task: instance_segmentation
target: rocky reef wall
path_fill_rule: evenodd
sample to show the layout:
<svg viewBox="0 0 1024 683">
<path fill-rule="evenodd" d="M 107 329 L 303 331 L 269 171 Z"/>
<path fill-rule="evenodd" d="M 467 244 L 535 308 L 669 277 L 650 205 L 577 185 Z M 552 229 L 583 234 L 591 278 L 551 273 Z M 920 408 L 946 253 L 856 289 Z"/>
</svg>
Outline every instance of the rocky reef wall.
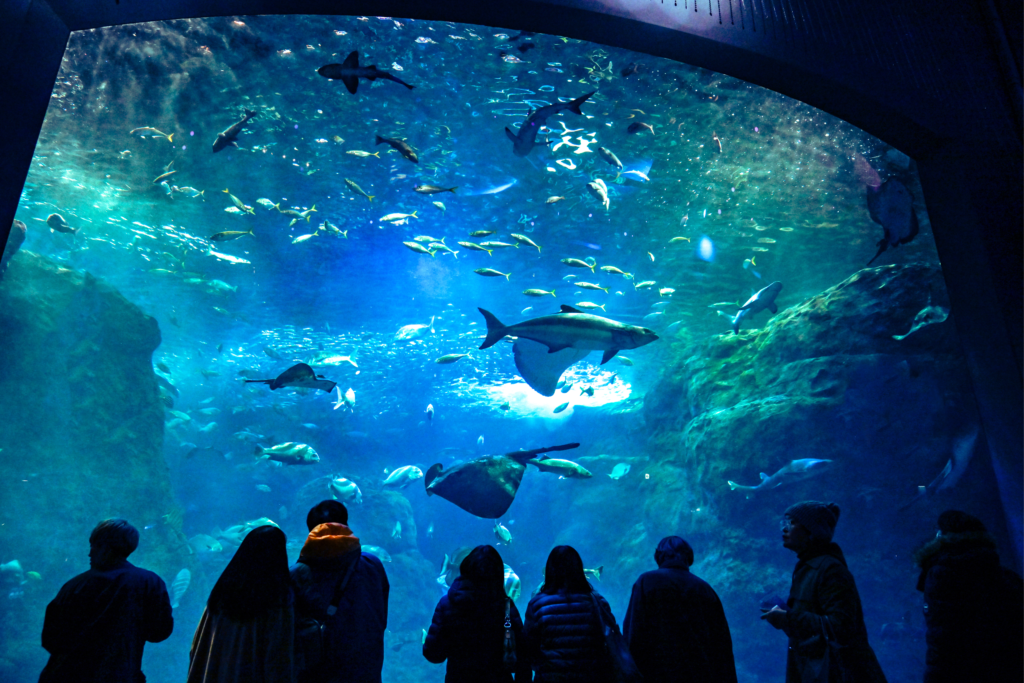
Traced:
<svg viewBox="0 0 1024 683">
<path fill-rule="evenodd" d="M 913 264 L 868 268 L 811 298 L 774 315 L 760 328 L 674 344 L 663 353 L 661 375 L 645 396 L 643 408 L 628 416 L 580 411 L 578 428 L 602 435 L 589 451 L 628 455 L 647 460 L 617 484 L 614 498 L 598 488 L 578 487 L 572 504 L 576 520 L 607 519 L 611 536 L 620 539 L 613 551 L 603 542 L 585 551 L 602 554 L 610 563 L 599 590 L 626 591 L 639 573 L 653 567 L 653 550 L 659 539 L 672 533 L 686 537 L 696 549 L 695 573 L 710 582 L 722 596 L 732 627 L 738 662 L 767 662 L 764 671 L 741 671 L 741 680 L 778 680 L 784 665 L 785 638 L 758 620 L 759 601 L 772 594 L 787 596 L 794 556 L 782 548 L 778 523 L 787 506 L 806 498 L 837 502 L 842 510 L 836 538 L 846 553 L 861 590 L 871 638 L 891 680 L 919 680 L 923 622 L 911 551 L 931 536 L 938 513 L 953 506 L 973 511 L 994 530 L 1003 527 L 982 432 L 974 443 L 973 456 L 962 478 L 947 490 L 918 498 L 918 488 L 934 481 L 955 452 L 979 433 L 979 418 L 968 373 L 948 306 L 941 270 L 929 265 Z M 769 490 L 731 490 L 728 481 L 751 487 L 796 459 L 831 459 L 832 465 L 816 476 Z M 930 305 L 937 321 L 907 333 Z M 570 527 L 562 533 L 566 539 L 581 531 Z M 889 624 L 886 639 L 881 638 L 881 625 Z M 780 655 L 773 669 L 770 652 Z"/>
<path fill-rule="evenodd" d="M 0 507 L 0 562 L 18 561 L 25 575 L 5 571 L 0 606 L 0 680 L 34 680 L 46 659 L 39 642 L 45 606 L 67 579 L 88 568 L 88 534 L 100 519 L 115 516 L 125 517 L 143 533 L 140 546 L 130 560 L 159 573 L 170 584 L 177 572 L 191 563 L 181 530 L 181 516 L 173 501 L 167 468 L 162 453 L 164 415 L 151 358 L 161 339 L 157 322 L 93 275 L 70 270 L 33 253 L 21 252 L 14 257 L 0 285 L 0 477 L 3 503 Z"/>
</svg>

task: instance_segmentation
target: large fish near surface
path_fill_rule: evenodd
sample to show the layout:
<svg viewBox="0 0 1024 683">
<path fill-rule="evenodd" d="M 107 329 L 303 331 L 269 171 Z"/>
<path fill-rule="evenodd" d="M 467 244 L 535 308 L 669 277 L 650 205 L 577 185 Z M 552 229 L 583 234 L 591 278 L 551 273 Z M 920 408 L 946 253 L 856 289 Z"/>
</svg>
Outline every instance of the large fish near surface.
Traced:
<svg viewBox="0 0 1024 683">
<path fill-rule="evenodd" d="M 212 147 L 213 154 L 231 146 L 237 147 L 237 137 L 242 131 L 246 123 L 252 118 L 256 116 L 255 112 L 245 109 L 242 119 L 217 135 Z"/>
<path fill-rule="evenodd" d="M 614 357 L 620 350 L 638 348 L 659 339 L 656 333 L 646 328 L 624 324 L 610 319 L 586 313 L 567 305 L 562 305 L 560 313 L 536 318 L 506 327 L 489 311 L 479 309 L 487 324 L 487 335 L 480 349 L 487 349 L 508 335 L 516 337 L 514 353 L 517 368 L 529 386 L 543 395 L 552 396 L 562 372 L 568 367 L 595 350 L 603 351 L 602 364 Z"/>
<path fill-rule="evenodd" d="M 246 379 L 244 383 L 264 383 L 269 385 L 272 391 L 283 387 L 319 389 L 329 393 L 335 389 L 336 383 L 325 379 L 323 375 L 317 375 L 310 366 L 304 363 L 300 363 L 288 369 L 275 378 L 271 379 Z"/>
<path fill-rule="evenodd" d="M 386 71 L 378 69 L 375 65 L 360 67 L 358 61 L 358 51 L 352 51 L 342 64 L 333 63 L 321 67 L 316 71 L 323 77 L 334 80 L 341 80 L 351 94 L 356 94 L 358 86 L 358 79 L 362 78 L 373 81 L 379 78 L 396 82 L 410 89 L 415 87 L 402 81 Z"/>
<path fill-rule="evenodd" d="M 803 480 L 816 475 L 830 468 L 833 462 L 832 460 L 816 459 L 795 459 L 770 476 L 764 473 L 760 473 L 761 483 L 756 486 L 747 486 L 738 484 L 732 481 L 727 481 L 731 490 L 744 490 L 748 492 L 748 497 L 752 494 L 775 488 L 793 482 Z"/>
<path fill-rule="evenodd" d="M 740 308 L 735 316 L 730 316 L 720 311 L 718 313 L 730 319 L 734 334 L 738 334 L 740 323 L 744 318 L 764 310 L 770 310 L 774 315 L 778 310 L 775 300 L 783 286 L 780 282 L 776 281 L 756 293 L 746 302 Z"/>
<path fill-rule="evenodd" d="M 912 195 L 903 183 L 898 180 L 890 178 L 878 187 L 867 186 L 866 199 L 871 218 L 883 227 L 884 232 L 883 237 L 877 244 L 878 250 L 867 265 L 869 265 L 890 247 L 894 248 L 912 241 L 919 231 L 918 219 L 912 205 Z"/>
<path fill-rule="evenodd" d="M 504 132 L 513 143 L 513 151 L 516 156 L 523 157 L 527 156 L 536 144 L 536 138 L 541 128 L 549 117 L 557 114 L 567 109 L 579 115 L 583 114 L 579 106 L 597 91 L 593 91 L 569 102 L 560 102 L 531 111 L 517 133 L 506 127 Z M 545 140 L 542 144 L 549 144 L 551 140 Z"/>
</svg>

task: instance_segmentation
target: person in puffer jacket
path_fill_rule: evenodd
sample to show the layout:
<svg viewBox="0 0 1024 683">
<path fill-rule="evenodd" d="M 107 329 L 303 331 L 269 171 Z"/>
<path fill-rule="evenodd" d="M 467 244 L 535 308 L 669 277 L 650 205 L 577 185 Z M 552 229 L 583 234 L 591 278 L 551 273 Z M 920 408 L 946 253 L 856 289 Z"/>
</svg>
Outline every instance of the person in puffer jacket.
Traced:
<svg viewBox="0 0 1024 683">
<path fill-rule="evenodd" d="M 534 682 L 547 683 L 577 681 L 589 683 L 598 683 L 609 679 L 612 663 L 607 651 L 600 617 L 595 606 L 595 601 L 610 624 L 614 623 L 614 617 L 606 600 L 595 591 L 586 579 L 581 558 L 577 551 L 569 546 L 557 546 L 551 552 L 546 563 L 544 584 L 528 605 L 524 630 L 527 653 L 535 673 Z"/>
<path fill-rule="evenodd" d="M 515 605 L 506 595 L 504 588 L 504 564 L 499 554 L 492 546 L 483 545 L 475 547 L 459 566 L 460 573 L 446 595 L 440 598 L 422 649 L 425 659 L 437 665 L 448 660 L 445 683 L 511 683 L 513 671 L 516 681 L 530 681 L 531 675 L 530 666 L 524 652 L 521 617 Z M 503 663 L 506 604 L 509 609 L 510 627 L 515 639 L 517 657 L 514 671 L 507 670 Z"/>
<path fill-rule="evenodd" d="M 938 517 L 936 537 L 915 552 L 915 559 L 921 570 L 917 587 L 924 595 L 927 649 L 924 683 L 1018 683 L 1024 679 L 1021 651 L 1024 634 L 1022 630 L 1022 601 L 1024 593 L 1020 576 L 1001 566 L 995 540 L 979 518 L 962 511 L 948 509 Z"/>
</svg>

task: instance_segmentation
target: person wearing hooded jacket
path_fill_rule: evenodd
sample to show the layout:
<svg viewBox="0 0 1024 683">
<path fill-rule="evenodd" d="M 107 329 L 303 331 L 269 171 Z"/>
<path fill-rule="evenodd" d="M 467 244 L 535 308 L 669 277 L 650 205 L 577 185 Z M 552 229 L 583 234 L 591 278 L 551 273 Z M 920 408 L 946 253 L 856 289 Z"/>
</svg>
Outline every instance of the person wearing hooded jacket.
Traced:
<svg viewBox="0 0 1024 683">
<path fill-rule="evenodd" d="M 596 609 L 601 609 L 606 623 L 614 626 L 615 620 L 607 601 L 594 590 L 586 579 L 581 558 L 574 548 L 565 545 L 555 547 L 551 552 L 546 563 L 544 584 L 529 602 L 524 627 L 527 655 L 535 672 L 534 683 L 594 683 L 611 679 L 612 672 L 600 616 Z"/>
<path fill-rule="evenodd" d="M 347 525 L 349 511 L 337 500 L 325 500 L 313 507 L 307 515 L 307 527 L 310 531 L 297 562 L 290 571 L 296 592 L 296 621 L 309 617 L 325 620 L 322 660 L 317 667 L 305 668 L 298 652 L 299 683 L 381 683 L 384 655 L 384 635 L 387 624 L 390 585 L 382 562 L 374 555 L 362 552 L 359 539 Z M 326 616 L 339 583 L 351 568 L 351 575 L 338 603 L 335 615 Z"/>
<path fill-rule="evenodd" d="M 1022 602 L 1024 598 L 1021 577 L 1001 566 L 994 539 L 979 519 L 963 511 L 949 510 L 939 515 L 937 536 L 915 552 L 915 560 L 921 569 L 917 589 L 923 593 L 927 649 L 924 683 L 1018 683 L 1024 679 L 1021 654 L 1022 632 Z"/>
<path fill-rule="evenodd" d="M 690 572 L 694 559 L 692 547 L 680 536 L 668 536 L 660 542 L 655 553 L 658 569 L 641 574 L 634 585 L 623 625 L 623 632 L 634 660 L 646 683 L 736 683 L 737 679 L 730 631 L 720 599 L 711 586 Z"/>
<path fill-rule="evenodd" d="M 514 672 L 516 681 L 530 681 L 531 673 L 522 642 L 523 623 L 516 607 L 504 591 L 504 564 L 499 554 L 492 546 L 482 545 L 474 548 L 459 566 L 460 573 L 446 594 L 438 602 L 422 649 L 424 657 L 437 665 L 448 660 L 445 683 L 511 683 Z M 509 608 L 510 622 L 516 645 L 516 665 L 513 671 L 508 671 L 503 664 L 506 604 Z"/>
<path fill-rule="evenodd" d="M 834 503 L 804 501 L 787 508 L 782 523 L 783 546 L 798 555 L 786 609 L 776 606 L 761 617 L 773 627 L 784 631 L 789 637 L 786 683 L 886 683 L 885 676 L 869 644 L 859 594 L 840 547 L 832 541 L 840 510 Z"/>
</svg>

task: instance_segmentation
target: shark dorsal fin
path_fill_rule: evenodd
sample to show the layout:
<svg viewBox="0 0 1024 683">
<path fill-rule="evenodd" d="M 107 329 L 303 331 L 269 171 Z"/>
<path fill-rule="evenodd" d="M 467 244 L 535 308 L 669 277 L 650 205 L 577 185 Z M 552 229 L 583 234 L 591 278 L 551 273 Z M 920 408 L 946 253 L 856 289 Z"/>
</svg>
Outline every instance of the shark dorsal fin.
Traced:
<svg viewBox="0 0 1024 683">
<path fill-rule="evenodd" d="M 761 471 L 760 476 L 761 480 L 764 481 L 768 480 L 770 477 L 766 473 L 762 472 Z"/>
<path fill-rule="evenodd" d="M 346 58 L 342 65 L 345 68 L 358 68 L 358 51 L 352 51 Z"/>
<path fill-rule="evenodd" d="M 513 142 L 518 142 L 518 139 L 516 135 L 507 127 L 506 126 L 505 130 L 507 137 Z"/>
<path fill-rule="evenodd" d="M 564 304 L 560 306 L 560 313 L 583 313 L 583 311 L 568 305 Z"/>
</svg>

